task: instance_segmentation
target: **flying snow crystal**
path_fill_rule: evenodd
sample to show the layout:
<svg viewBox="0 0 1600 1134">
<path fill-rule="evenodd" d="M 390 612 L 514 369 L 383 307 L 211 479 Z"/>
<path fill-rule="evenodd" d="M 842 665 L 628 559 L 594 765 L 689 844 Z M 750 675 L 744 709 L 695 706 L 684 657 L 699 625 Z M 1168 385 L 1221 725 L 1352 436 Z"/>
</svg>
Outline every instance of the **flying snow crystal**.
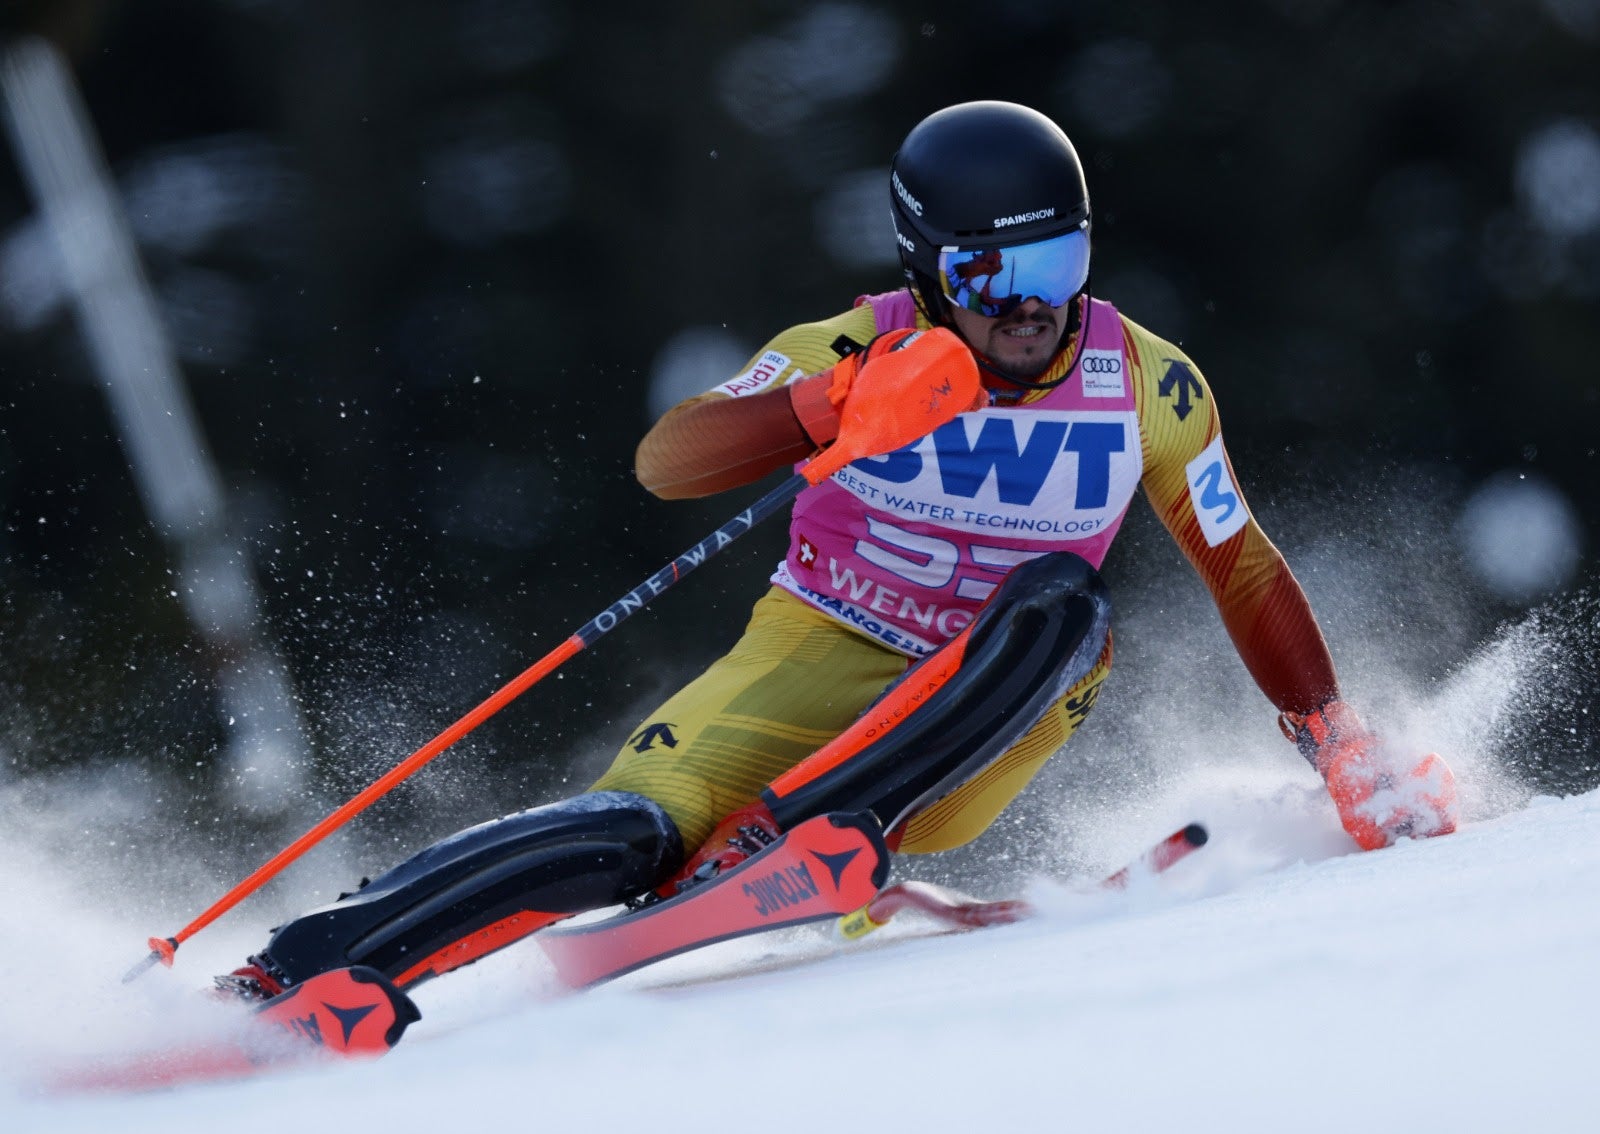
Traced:
<svg viewBox="0 0 1600 1134">
<path fill-rule="evenodd" d="M 706 326 L 685 328 L 671 338 L 658 352 L 651 367 L 648 400 L 649 413 L 652 421 L 684 398 L 703 392 L 739 374 L 750 354 L 749 348 L 742 345 L 724 329 Z"/>
<path fill-rule="evenodd" d="M 1492 477 L 1469 496 L 1458 519 L 1458 536 L 1470 567 L 1491 590 L 1509 602 L 1527 602 L 1549 593 L 1571 581 L 1581 559 L 1581 527 L 1574 508 L 1559 488 L 1535 475 L 1506 472 Z"/>
</svg>

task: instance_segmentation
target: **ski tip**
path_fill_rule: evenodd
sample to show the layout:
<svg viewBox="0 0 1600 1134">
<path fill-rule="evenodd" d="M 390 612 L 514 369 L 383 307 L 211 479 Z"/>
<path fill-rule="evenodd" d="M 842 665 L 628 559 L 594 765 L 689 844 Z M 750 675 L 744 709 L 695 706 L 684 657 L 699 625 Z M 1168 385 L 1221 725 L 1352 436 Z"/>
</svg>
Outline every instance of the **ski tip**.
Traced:
<svg viewBox="0 0 1600 1134">
<path fill-rule="evenodd" d="M 1202 847 L 1208 842 L 1209 834 L 1206 828 L 1201 823 L 1191 823 L 1183 829 L 1182 834 L 1186 842 L 1193 847 Z"/>
</svg>

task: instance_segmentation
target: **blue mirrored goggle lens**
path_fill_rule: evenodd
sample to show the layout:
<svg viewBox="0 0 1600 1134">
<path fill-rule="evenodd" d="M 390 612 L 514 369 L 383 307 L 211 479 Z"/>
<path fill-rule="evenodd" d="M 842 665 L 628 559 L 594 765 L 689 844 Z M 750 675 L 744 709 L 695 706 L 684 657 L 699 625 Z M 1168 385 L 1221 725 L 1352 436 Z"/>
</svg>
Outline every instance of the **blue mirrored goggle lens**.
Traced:
<svg viewBox="0 0 1600 1134">
<path fill-rule="evenodd" d="M 1061 307 L 1080 291 L 1087 281 L 1089 266 L 1089 240 L 1087 230 L 1081 229 L 1049 239 L 1019 246 L 985 249 L 944 248 L 938 260 L 940 286 L 950 302 L 988 318 L 1008 313 L 1032 296 L 1053 307 Z"/>
</svg>

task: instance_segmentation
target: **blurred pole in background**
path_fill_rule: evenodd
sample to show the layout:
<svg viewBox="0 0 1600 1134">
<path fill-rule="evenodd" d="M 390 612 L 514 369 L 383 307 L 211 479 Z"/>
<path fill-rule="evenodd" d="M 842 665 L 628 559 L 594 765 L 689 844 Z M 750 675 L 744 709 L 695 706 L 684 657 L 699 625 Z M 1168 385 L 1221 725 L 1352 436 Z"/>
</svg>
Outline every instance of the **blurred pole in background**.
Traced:
<svg viewBox="0 0 1600 1134">
<path fill-rule="evenodd" d="M 262 630 L 257 587 L 245 554 L 229 535 L 223 489 L 199 431 L 127 221 L 72 76 L 53 45 L 33 37 L 0 44 L 0 101 L 20 167 L 57 246 L 92 363 L 109 399 L 121 441 L 151 522 L 174 551 L 186 612 L 207 645 L 229 741 L 221 773 L 240 803 L 262 811 L 286 807 L 304 786 L 306 736 L 285 665 Z"/>
</svg>

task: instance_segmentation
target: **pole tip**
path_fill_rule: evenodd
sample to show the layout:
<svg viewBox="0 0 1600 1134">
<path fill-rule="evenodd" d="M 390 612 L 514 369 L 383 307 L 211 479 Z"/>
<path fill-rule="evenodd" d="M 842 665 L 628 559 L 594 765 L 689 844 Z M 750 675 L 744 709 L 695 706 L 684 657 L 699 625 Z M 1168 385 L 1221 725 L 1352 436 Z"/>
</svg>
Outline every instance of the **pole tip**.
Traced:
<svg viewBox="0 0 1600 1134">
<path fill-rule="evenodd" d="M 150 938 L 148 941 L 151 951 L 146 957 L 132 967 L 122 978 L 123 983 L 129 983 L 136 979 L 158 963 L 168 967 L 173 965 L 175 953 L 179 943 L 175 938 Z"/>
</svg>

